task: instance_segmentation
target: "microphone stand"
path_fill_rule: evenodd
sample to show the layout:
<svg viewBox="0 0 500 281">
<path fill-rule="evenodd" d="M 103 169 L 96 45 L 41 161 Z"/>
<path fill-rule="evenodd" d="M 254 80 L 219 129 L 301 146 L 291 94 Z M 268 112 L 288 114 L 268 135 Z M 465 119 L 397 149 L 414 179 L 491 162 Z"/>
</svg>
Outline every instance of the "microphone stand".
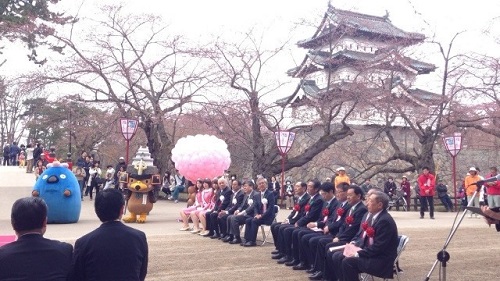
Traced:
<svg viewBox="0 0 500 281">
<path fill-rule="evenodd" d="M 458 222 L 459 223 L 455 223 L 457 217 L 455 217 L 455 221 L 443 247 L 437 254 L 437 258 L 430 270 L 426 276 L 425 281 L 429 281 L 432 274 L 434 270 L 438 263 L 440 263 L 440 267 L 442 274 L 442 280 L 440 275 L 440 280 L 446 281 L 446 269 L 447 263 L 450 258 L 450 254 L 446 250 L 453 237 L 458 229 L 468 210 L 466 208 L 462 214 Z M 484 181 L 479 181 L 470 185 L 476 185 L 477 187 L 472 197 L 474 199 L 477 193 L 480 191 L 481 187 L 484 183 Z M 468 203 L 467 207 L 471 207 L 473 200 Z M 458 212 L 457 215 L 458 217 Z"/>
</svg>

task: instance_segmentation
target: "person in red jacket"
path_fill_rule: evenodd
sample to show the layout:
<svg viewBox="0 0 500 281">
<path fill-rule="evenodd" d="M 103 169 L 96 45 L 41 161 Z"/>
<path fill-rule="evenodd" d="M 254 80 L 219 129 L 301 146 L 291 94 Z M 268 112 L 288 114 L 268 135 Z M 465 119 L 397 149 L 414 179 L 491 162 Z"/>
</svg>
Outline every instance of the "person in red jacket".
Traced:
<svg viewBox="0 0 500 281">
<path fill-rule="evenodd" d="M 486 183 L 484 184 L 487 188 L 488 200 L 488 204 L 489 208 L 500 207 L 500 181 L 495 181 Z M 496 167 L 490 167 L 490 174 L 485 176 L 487 178 L 493 177 L 497 176 L 498 172 L 498 171 Z"/>
<path fill-rule="evenodd" d="M 429 204 L 429 210 L 430 218 L 434 220 L 434 210 L 433 197 L 435 193 L 435 176 L 431 174 L 428 167 L 422 167 L 422 174 L 420 174 L 417 181 L 420 189 L 420 218 L 423 219 L 424 217 L 424 210 L 426 210 Z"/>
</svg>

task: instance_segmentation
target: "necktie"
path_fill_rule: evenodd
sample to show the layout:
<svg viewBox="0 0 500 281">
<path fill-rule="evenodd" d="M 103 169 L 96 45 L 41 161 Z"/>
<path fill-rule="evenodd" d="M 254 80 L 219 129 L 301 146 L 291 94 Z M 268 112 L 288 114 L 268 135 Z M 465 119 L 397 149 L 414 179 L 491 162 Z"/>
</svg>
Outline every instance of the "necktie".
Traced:
<svg viewBox="0 0 500 281">
<path fill-rule="evenodd" d="M 369 214 L 366 220 L 366 222 L 367 222 L 369 226 L 371 226 L 373 221 L 373 214 Z"/>
</svg>

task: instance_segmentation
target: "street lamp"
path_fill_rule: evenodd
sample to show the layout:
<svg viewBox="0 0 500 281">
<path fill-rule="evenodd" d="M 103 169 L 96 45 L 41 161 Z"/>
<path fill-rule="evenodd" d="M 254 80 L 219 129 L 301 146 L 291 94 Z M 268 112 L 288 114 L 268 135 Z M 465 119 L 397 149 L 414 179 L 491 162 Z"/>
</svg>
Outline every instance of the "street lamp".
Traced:
<svg viewBox="0 0 500 281">
<path fill-rule="evenodd" d="M 120 121 L 122 134 L 126 141 L 126 163 L 128 163 L 129 159 L 129 150 L 130 140 L 132 139 L 136 132 L 138 125 L 138 120 L 136 119 L 121 118 Z"/>
<path fill-rule="evenodd" d="M 283 201 L 284 193 L 284 167 L 286 155 L 290 149 L 294 141 L 296 133 L 292 132 L 278 129 L 278 131 L 274 133 L 276 134 L 275 135 L 277 146 L 280 152 L 281 156 L 282 163 L 281 164 L 282 168 L 281 177 L 281 189 L 282 199 Z"/>
<path fill-rule="evenodd" d="M 462 148 L 462 137 L 461 133 L 457 132 L 452 135 L 454 136 L 447 137 L 443 137 L 443 139 L 444 145 L 446 149 L 450 154 L 452 158 L 452 175 L 453 181 L 455 210 L 457 210 L 457 198 L 456 193 L 457 195 L 456 184 L 456 157 Z"/>
</svg>

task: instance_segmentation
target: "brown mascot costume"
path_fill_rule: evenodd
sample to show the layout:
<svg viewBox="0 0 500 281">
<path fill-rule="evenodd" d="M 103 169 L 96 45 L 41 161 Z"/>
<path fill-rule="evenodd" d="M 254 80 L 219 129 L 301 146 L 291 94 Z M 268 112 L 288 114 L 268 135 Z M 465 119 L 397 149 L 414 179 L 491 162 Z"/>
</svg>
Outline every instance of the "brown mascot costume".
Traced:
<svg viewBox="0 0 500 281">
<path fill-rule="evenodd" d="M 122 181 L 124 184 L 125 196 L 128 213 L 123 219 L 124 222 L 129 223 L 133 222 L 142 223 L 146 222 L 147 216 L 152 209 L 154 204 L 157 200 L 161 184 L 161 179 L 157 167 L 153 165 L 153 161 L 147 148 L 140 147 L 135 158 L 133 160 L 131 165 L 128 165 L 126 170 L 127 176 Z"/>
</svg>

